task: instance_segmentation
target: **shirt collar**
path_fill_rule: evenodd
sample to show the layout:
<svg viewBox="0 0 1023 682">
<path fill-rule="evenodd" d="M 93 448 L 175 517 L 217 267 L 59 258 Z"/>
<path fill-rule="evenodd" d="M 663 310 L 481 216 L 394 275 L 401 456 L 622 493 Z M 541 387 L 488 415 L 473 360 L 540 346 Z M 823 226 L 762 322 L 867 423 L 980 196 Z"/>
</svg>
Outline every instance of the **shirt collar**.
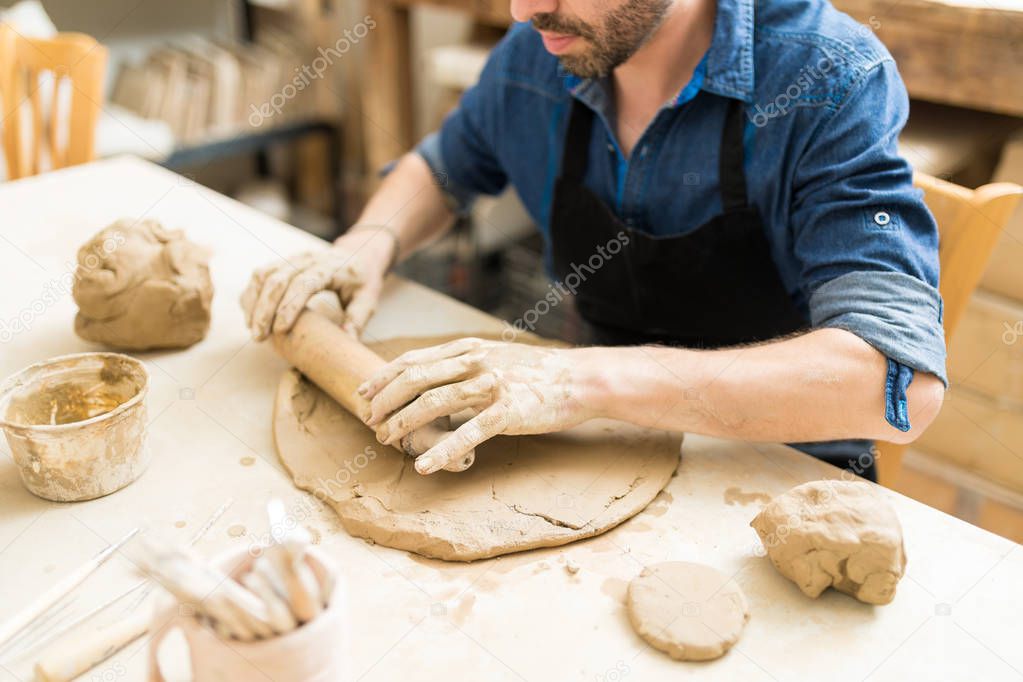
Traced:
<svg viewBox="0 0 1023 682">
<path fill-rule="evenodd" d="M 740 99 L 745 102 L 752 102 L 754 90 L 754 0 L 718 0 L 714 34 L 707 58 L 707 73 L 703 83 L 703 89 L 726 97 Z"/>
<path fill-rule="evenodd" d="M 714 33 L 711 45 L 693 79 L 673 101 L 678 102 L 688 100 L 684 91 L 693 86 L 727 97 L 740 99 L 745 102 L 752 101 L 754 86 L 754 0 L 718 0 Z M 603 99 L 603 88 L 597 79 L 584 79 L 569 73 L 558 63 L 558 72 L 568 92 L 586 102 L 591 99 Z M 706 69 L 701 75 L 700 69 Z"/>
</svg>

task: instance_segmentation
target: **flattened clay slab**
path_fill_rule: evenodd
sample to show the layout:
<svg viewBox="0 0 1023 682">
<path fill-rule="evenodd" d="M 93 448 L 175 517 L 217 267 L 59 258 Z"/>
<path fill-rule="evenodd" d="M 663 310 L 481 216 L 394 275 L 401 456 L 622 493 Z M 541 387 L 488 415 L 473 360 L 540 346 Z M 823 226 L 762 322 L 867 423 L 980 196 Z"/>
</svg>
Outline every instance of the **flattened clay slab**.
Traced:
<svg viewBox="0 0 1023 682">
<path fill-rule="evenodd" d="M 680 459 L 681 435 L 598 419 L 561 434 L 493 438 L 477 449 L 476 462 L 467 472 L 420 475 L 415 472 L 411 458 L 377 442 L 372 432 L 294 369 L 283 375 L 276 395 L 273 431 L 279 457 L 297 485 L 334 507 L 348 533 L 388 546 L 443 560 L 469 561 L 540 547 L 555 546 L 603 533 L 643 510 L 669 481 Z M 409 349 L 438 344 L 458 337 L 389 340 L 373 348 L 388 360 Z"/>
<path fill-rule="evenodd" d="M 742 590 L 733 579 L 708 566 L 690 562 L 664 562 L 645 568 L 629 585 L 627 606 L 631 624 L 638 634 L 654 647 L 679 660 L 701 661 L 719 658 L 735 644 L 750 616 L 748 603 Z"/>
</svg>

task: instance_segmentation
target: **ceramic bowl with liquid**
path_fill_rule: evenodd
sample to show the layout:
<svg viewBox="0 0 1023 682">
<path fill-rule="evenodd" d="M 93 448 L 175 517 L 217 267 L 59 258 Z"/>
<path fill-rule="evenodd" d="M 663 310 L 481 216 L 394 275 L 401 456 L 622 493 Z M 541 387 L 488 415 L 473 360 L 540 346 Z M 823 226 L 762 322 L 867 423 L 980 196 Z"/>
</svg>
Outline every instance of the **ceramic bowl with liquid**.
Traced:
<svg viewBox="0 0 1023 682">
<path fill-rule="evenodd" d="M 124 354 L 97 352 L 60 356 L 30 366 L 5 380 L 0 387 L 0 422 L 25 486 L 36 496 L 55 501 L 75 501 L 92 499 L 116 491 L 138 478 L 150 462 L 146 441 L 146 396 L 149 384 L 148 372 L 142 362 Z"/>
</svg>

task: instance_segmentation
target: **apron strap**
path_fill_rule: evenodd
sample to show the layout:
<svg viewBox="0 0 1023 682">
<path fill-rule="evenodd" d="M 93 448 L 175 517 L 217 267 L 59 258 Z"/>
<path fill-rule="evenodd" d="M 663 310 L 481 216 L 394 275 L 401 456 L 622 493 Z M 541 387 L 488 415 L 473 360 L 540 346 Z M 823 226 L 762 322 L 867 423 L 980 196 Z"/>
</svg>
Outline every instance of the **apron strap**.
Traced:
<svg viewBox="0 0 1023 682">
<path fill-rule="evenodd" d="M 588 155 L 593 119 L 593 113 L 590 108 L 577 99 L 572 98 L 570 117 L 562 156 L 561 177 L 566 180 L 576 181 L 582 184 L 588 165 Z"/>
<path fill-rule="evenodd" d="M 724 124 L 719 159 L 719 185 L 723 209 L 727 211 L 743 209 L 748 205 L 746 181 L 744 167 L 744 139 L 745 123 L 744 102 L 730 98 Z"/>
</svg>

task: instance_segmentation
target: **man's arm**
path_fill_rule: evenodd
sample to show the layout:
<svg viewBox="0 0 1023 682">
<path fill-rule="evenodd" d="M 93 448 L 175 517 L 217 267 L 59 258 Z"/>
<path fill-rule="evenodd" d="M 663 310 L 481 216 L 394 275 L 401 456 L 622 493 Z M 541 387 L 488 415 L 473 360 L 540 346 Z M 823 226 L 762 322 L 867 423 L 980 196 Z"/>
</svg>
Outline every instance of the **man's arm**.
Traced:
<svg viewBox="0 0 1023 682">
<path fill-rule="evenodd" d="M 478 193 L 498 193 L 508 181 L 494 152 L 500 107 L 500 80 L 493 75 L 502 49 L 494 51 L 477 85 L 464 94 L 458 108 L 447 117 L 440 132 L 427 136 L 414 151 L 402 157 L 371 198 L 356 224 L 337 239 L 333 248 L 300 254 L 256 271 L 240 300 L 254 338 L 261 341 L 271 333 L 285 333 L 292 327 L 310 298 L 322 290 L 336 291 L 345 312 L 344 329 L 358 335 L 373 313 L 389 266 L 445 232 L 453 223 L 455 210 L 466 211 Z"/>
<path fill-rule="evenodd" d="M 911 429 L 903 433 L 885 421 L 885 384 L 888 359 L 857 336 L 841 329 L 820 329 L 801 335 L 760 345 L 708 351 L 653 347 L 619 349 L 609 356 L 604 349 L 586 349 L 594 354 L 586 361 L 592 399 L 601 415 L 646 426 L 756 441 L 802 442 L 862 438 L 908 443 L 925 430 L 941 408 L 944 392 L 943 382 L 932 374 L 917 372 L 907 392 Z"/>
<path fill-rule="evenodd" d="M 370 199 L 361 214 L 355 226 L 386 226 L 396 238 L 399 246 L 398 257 L 407 256 L 447 231 L 452 226 L 455 216 L 430 167 L 418 153 L 408 153 L 401 158 Z"/>
<path fill-rule="evenodd" d="M 479 413 L 415 461 L 417 471 L 424 474 L 435 472 L 497 434 L 519 435 L 563 430 L 595 417 L 613 418 L 645 426 L 747 440 L 801 442 L 865 437 L 907 443 L 924 431 L 940 409 L 944 390 L 942 381 L 930 373 L 917 373 L 907 392 L 912 429 L 901 432 L 884 419 L 887 358 L 851 332 L 831 328 L 759 345 L 719 350 L 697 350 L 657 347 L 554 349 L 470 338 L 407 353 L 394 360 L 358 389 L 372 403 L 368 423 L 375 427 L 383 443 L 394 443 L 413 430 L 436 419 L 470 408 Z"/>
<path fill-rule="evenodd" d="M 337 293 L 345 312 L 343 328 L 357 336 L 374 311 L 389 267 L 401 256 L 405 256 L 451 227 L 453 215 L 426 162 L 417 154 L 407 154 L 397 164 L 368 203 L 358 222 L 335 241 L 334 247 L 300 254 L 256 271 L 241 298 L 241 303 L 254 338 L 261 341 L 273 333 L 283 333 L 290 330 L 311 297 L 320 291 L 331 290 Z"/>
</svg>

